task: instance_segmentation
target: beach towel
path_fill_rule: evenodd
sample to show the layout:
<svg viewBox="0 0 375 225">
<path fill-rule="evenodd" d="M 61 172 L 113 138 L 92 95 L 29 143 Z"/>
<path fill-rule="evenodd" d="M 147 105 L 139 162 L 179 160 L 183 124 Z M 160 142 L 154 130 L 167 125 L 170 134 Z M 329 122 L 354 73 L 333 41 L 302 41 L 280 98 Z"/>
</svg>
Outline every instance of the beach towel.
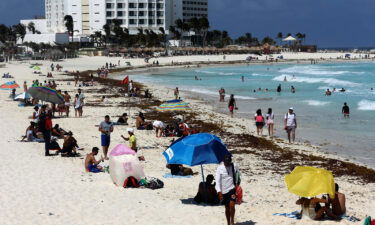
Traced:
<svg viewBox="0 0 375 225">
<path fill-rule="evenodd" d="M 301 219 L 301 216 L 299 211 L 293 211 L 295 212 L 287 213 L 275 213 L 272 215 L 277 216 L 282 216 L 295 219 Z"/>
<path fill-rule="evenodd" d="M 166 173 L 166 174 L 162 176 L 165 178 L 191 178 L 192 176 L 191 175 L 185 176 L 173 175 L 170 173 Z"/>
<path fill-rule="evenodd" d="M 357 222 L 361 220 L 353 216 L 349 216 L 345 214 L 339 217 L 342 219 L 344 219 L 351 222 Z"/>
</svg>

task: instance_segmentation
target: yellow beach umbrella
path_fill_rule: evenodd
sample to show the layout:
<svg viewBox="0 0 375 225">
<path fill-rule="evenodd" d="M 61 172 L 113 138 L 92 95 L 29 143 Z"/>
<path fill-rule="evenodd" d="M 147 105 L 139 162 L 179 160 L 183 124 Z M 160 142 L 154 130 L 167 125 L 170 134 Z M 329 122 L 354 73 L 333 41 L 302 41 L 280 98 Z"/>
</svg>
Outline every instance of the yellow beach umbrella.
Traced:
<svg viewBox="0 0 375 225">
<path fill-rule="evenodd" d="M 335 185 L 334 178 L 332 172 L 322 169 L 313 167 L 301 166 L 297 166 L 291 173 L 285 176 L 285 182 L 287 186 L 288 191 L 299 196 L 304 197 L 312 197 L 323 194 L 329 194 L 332 199 L 335 195 Z"/>
</svg>

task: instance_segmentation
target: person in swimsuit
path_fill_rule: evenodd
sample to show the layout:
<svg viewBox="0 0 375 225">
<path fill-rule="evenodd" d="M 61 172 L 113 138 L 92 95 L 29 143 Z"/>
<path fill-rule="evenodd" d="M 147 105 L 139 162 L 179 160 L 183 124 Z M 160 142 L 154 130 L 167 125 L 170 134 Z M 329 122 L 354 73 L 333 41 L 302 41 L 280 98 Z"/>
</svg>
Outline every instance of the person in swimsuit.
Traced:
<svg viewBox="0 0 375 225">
<path fill-rule="evenodd" d="M 93 147 L 92 152 L 87 155 L 85 161 L 85 168 L 86 172 L 98 173 L 103 171 L 103 166 L 102 168 L 99 164 L 100 162 L 104 162 L 104 160 L 103 155 L 99 161 L 96 160 L 95 157 L 98 154 L 99 150 L 97 147 Z"/>
<path fill-rule="evenodd" d="M 236 106 L 236 102 L 233 94 L 231 94 L 230 97 L 228 104 L 229 111 L 232 118 L 233 118 L 233 115 L 234 109 L 238 108 Z"/>
<path fill-rule="evenodd" d="M 344 215 L 346 212 L 346 199 L 344 194 L 339 192 L 339 186 L 336 182 L 335 184 L 335 198 L 333 199 L 329 198 L 329 202 L 332 208 L 332 212 L 335 216 L 339 217 Z"/>
<path fill-rule="evenodd" d="M 254 117 L 257 130 L 257 136 L 262 135 L 263 131 L 263 128 L 265 124 L 264 122 L 264 118 L 262 114 L 261 109 L 258 109 L 256 112 L 255 116 Z"/>
<path fill-rule="evenodd" d="M 71 96 L 67 93 L 69 92 L 65 91 L 63 96 L 64 98 L 64 102 L 66 114 L 67 117 L 69 117 L 70 104 Z"/>
<path fill-rule="evenodd" d="M 270 108 L 269 107 L 268 112 L 266 115 L 266 119 L 268 127 L 268 132 L 270 137 L 272 137 L 274 134 L 274 115 L 272 111 L 272 108 Z"/>
<path fill-rule="evenodd" d="M 342 113 L 344 116 L 344 118 L 349 118 L 350 113 L 350 109 L 346 102 L 345 102 L 343 107 L 342 108 Z"/>
<path fill-rule="evenodd" d="M 337 217 L 331 213 L 329 207 L 325 206 L 321 207 L 320 203 L 326 204 L 329 204 L 329 200 L 328 200 L 324 198 L 315 198 L 315 197 L 310 199 L 302 197 L 296 202 L 297 205 L 301 205 L 301 210 L 302 218 L 306 217 L 311 219 L 312 220 L 322 220 L 326 214 L 330 218 L 334 219 Z"/>
</svg>

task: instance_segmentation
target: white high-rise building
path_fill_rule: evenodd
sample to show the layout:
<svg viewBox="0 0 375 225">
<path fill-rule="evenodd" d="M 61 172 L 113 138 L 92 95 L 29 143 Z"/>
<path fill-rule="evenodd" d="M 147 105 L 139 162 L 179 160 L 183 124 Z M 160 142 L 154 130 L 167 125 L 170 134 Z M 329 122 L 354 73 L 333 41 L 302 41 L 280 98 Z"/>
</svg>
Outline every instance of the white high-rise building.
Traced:
<svg viewBox="0 0 375 225">
<path fill-rule="evenodd" d="M 128 29 L 131 34 L 137 33 L 139 28 L 152 30 L 155 32 L 159 32 L 160 27 L 167 31 L 171 25 L 174 25 L 174 21 L 178 19 L 182 19 L 186 21 L 194 17 L 208 17 L 208 0 L 193 0 L 189 1 L 181 0 L 45 0 L 47 27 L 48 32 L 62 32 L 66 31 L 64 18 L 67 14 L 73 16 L 75 35 L 88 35 L 98 31 L 103 31 L 103 25 L 110 23 L 115 19 L 119 20 L 123 27 Z"/>
</svg>

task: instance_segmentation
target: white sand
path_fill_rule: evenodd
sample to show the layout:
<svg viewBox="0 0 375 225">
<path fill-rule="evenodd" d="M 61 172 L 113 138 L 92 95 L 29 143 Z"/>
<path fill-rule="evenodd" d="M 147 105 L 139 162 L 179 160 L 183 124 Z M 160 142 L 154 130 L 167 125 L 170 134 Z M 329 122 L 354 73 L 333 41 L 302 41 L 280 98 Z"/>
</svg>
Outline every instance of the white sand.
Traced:
<svg viewBox="0 0 375 225">
<path fill-rule="evenodd" d="M 8 98 L 9 91 L 0 91 L 0 116 L 3 129 L 0 145 L 1 170 L 0 179 L 0 224 L 16 225 L 41 224 L 164 224 L 225 224 L 224 206 L 199 206 L 185 203 L 195 196 L 201 175 L 188 179 L 166 179 L 161 176 L 169 171 L 165 168 L 165 159 L 161 154 L 169 142 L 169 138 L 155 138 L 153 132 L 136 131 L 139 145 L 146 159 L 143 164 L 147 175 L 157 177 L 164 181 L 165 188 L 153 191 L 148 189 L 124 189 L 113 185 L 108 174 L 89 174 L 84 172 L 83 158 L 44 157 L 44 145 L 37 143 L 23 143 L 19 141 L 29 123 L 28 117 L 32 114 L 32 107 L 22 108 Z M 258 159 L 253 155 L 236 155 L 235 160 L 241 168 L 251 172 L 244 172 L 242 177 L 245 203 L 236 207 L 236 223 L 241 224 L 267 224 L 363 224 L 363 222 L 352 223 L 344 220 L 339 223 L 330 221 L 318 222 L 297 220 L 271 215 L 275 213 L 291 212 L 300 209 L 294 204 L 298 196 L 288 193 L 281 176 L 262 169 L 264 165 L 269 166 L 269 162 Z M 101 122 L 106 114 L 117 116 L 128 110 L 110 106 L 106 107 L 84 107 L 84 118 L 67 118 L 53 120 L 66 130 L 72 130 L 81 147 L 85 147 L 84 156 L 95 146 L 100 146 L 100 134 L 95 126 Z M 337 179 L 347 198 L 348 214 L 364 219 L 367 214 L 375 216 L 374 193 L 375 184 L 364 185 L 346 181 L 344 177 Z M 80 70 L 95 69 L 107 62 L 117 63 L 118 58 L 94 57 L 83 57 L 78 59 L 70 59 L 59 64 L 64 65 L 64 70 Z M 33 79 L 43 80 L 46 78 L 33 74 L 28 64 L 11 63 L 0 69 L 0 75 L 9 71 L 20 85 L 26 80 L 30 84 Z M 186 61 L 222 60 L 222 56 L 191 56 L 189 57 L 159 58 L 161 64 L 168 63 L 172 60 L 181 62 Z M 285 58 L 315 58 L 341 56 L 345 53 L 321 54 L 290 54 L 283 54 Z M 118 143 L 124 143 L 119 136 L 125 133 L 127 127 L 115 127 L 111 142 L 111 147 Z M 231 120 L 226 116 L 211 112 L 214 118 L 229 122 L 250 124 L 250 121 L 239 119 Z M 194 110 L 205 112 L 209 111 L 209 107 L 191 99 Z M 71 95 L 76 92 L 75 88 L 63 82 L 58 88 L 69 91 Z M 216 165 L 205 166 L 205 174 L 214 173 Z M 144 65 L 143 59 L 121 60 L 131 61 L 132 65 Z M 242 60 L 246 55 L 227 56 L 227 60 Z M 167 100 L 166 92 L 154 91 L 154 95 Z M 51 62 L 43 62 L 42 70 L 45 74 Z M 240 126 L 235 126 L 231 131 L 244 132 Z M 91 101 L 96 99 L 86 92 L 87 101 Z M 118 102 L 122 100 L 110 98 L 109 102 Z M 136 113 L 137 109 L 131 109 L 131 116 Z M 129 124 L 134 124 L 134 118 L 130 118 Z M 194 171 L 200 172 L 199 167 L 193 167 Z M 9 79 L 2 79 L 5 83 Z"/>
</svg>

